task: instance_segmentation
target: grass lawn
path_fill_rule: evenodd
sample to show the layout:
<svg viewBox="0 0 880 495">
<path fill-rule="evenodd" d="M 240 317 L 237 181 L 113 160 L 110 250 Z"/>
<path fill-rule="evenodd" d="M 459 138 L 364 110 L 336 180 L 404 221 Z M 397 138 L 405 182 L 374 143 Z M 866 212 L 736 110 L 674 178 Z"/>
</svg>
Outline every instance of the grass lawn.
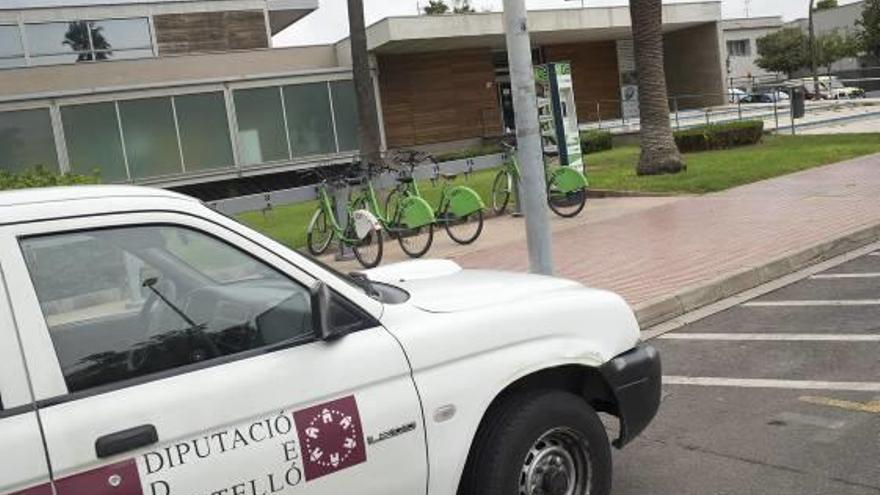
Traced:
<svg viewBox="0 0 880 495">
<path fill-rule="evenodd" d="M 848 134 L 843 135 L 767 136 L 757 145 L 733 149 L 685 154 L 688 171 L 675 175 L 639 177 L 634 173 L 639 151 L 638 146 L 629 146 L 587 155 L 587 175 L 592 188 L 633 191 L 695 194 L 718 191 L 745 184 L 859 156 L 880 152 L 880 134 Z M 254 228 L 288 245 L 299 248 L 306 245 L 305 229 L 316 206 L 315 201 L 278 207 L 266 213 L 250 212 L 239 215 L 239 219 Z M 497 170 L 484 170 L 471 175 L 467 181 L 460 177 L 456 183 L 466 184 L 475 189 L 488 205 L 492 183 Z M 437 205 L 441 187 L 435 187 L 427 180 L 419 184 L 422 192 L 431 205 Z"/>
<path fill-rule="evenodd" d="M 701 152 L 686 154 L 687 171 L 676 175 L 640 177 L 635 174 L 635 165 L 638 159 L 639 149 L 635 146 L 623 147 L 608 151 L 587 155 L 587 174 L 591 187 L 603 189 L 673 193 L 704 193 L 724 190 L 732 187 L 873 153 L 880 152 L 880 134 L 843 134 L 839 135 L 767 136 L 757 145 L 725 150 Z"/>
</svg>

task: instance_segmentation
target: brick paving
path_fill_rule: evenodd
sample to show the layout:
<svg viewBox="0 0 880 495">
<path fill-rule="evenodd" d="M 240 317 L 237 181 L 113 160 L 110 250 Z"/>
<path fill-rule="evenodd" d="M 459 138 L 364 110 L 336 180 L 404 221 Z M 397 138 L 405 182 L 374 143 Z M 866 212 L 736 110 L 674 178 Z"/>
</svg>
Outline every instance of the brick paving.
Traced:
<svg viewBox="0 0 880 495">
<path fill-rule="evenodd" d="M 635 305 L 717 277 L 761 265 L 780 256 L 866 228 L 880 222 L 880 155 L 874 155 L 731 189 L 723 192 L 688 198 L 592 224 L 588 228 L 568 229 L 554 234 L 554 260 L 558 275 L 580 281 L 591 286 L 615 290 Z M 526 246 L 523 238 L 503 248 L 479 249 L 453 258 L 463 266 L 522 271 L 528 269 Z"/>
<path fill-rule="evenodd" d="M 880 158 L 880 153 L 702 196 L 670 198 L 635 198 L 591 199 L 581 217 L 569 220 L 552 217 L 554 257 L 557 275 L 577 280 L 589 286 L 617 291 L 634 305 L 677 292 L 685 288 L 764 264 L 776 258 L 880 224 Z M 438 232 L 437 245 L 427 256 L 454 260 L 465 267 L 528 271 L 528 263 L 523 220 L 506 217 L 487 221 L 483 237 L 471 246 L 452 246 L 442 232 Z M 386 261 L 405 260 L 396 246 L 387 245 Z M 345 268 L 354 268 L 347 262 Z"/>
</svg>

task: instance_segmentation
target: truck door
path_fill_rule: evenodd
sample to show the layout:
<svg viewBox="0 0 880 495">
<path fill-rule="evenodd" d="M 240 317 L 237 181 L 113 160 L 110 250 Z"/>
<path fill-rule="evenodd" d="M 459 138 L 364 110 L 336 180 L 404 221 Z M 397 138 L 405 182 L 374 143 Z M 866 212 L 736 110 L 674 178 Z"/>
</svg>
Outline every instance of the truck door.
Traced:
<svg viewBox="0 0 880 495">
<path fill-rule="evenodd" d="M 16 277 L 34 282 L 20 287 L 13 296 L 31 333 L 44 336 L 25 347 L 27 361 L 45 380 L 36 394 L 58 495 L 274 495 L 300 493 L 319 495 L 408 495 L 425 492 L 427 469 L 420 406 L 405 357 L 398 343 L 373 318 L 336 292 L 329 309 L 332 323 L 350 329 L 350 334 L 329 343 L 316 338 L 308 290 L 315 280 L 281 257 L 212 222 L 167 212 L 49 222 L 21 227 L 2 249 L 17 251 Z"/>
<path fill-rule="evenodd" d="M 51 495 L 50 479 L 43 442 L 32 398 L 27 386 L 27 376 L 20 350 L 15 323 L 9 307 L 8 286 L 1 262 L 0 265 L 0 440 L 0 494 L 29 495 Z"/>
</svg>

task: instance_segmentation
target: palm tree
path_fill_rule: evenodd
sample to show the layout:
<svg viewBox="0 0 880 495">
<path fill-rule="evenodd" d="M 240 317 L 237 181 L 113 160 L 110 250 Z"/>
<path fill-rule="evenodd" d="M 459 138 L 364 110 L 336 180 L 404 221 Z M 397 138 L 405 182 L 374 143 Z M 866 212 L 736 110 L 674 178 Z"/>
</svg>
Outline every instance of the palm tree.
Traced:
<svg viewBox="0 0 880 495">
<path fill-rule="evenodd" d="M 669 173 L 678 173 L 686 168 L 673 137 L 669 116 L 669 108 L 664 66 L 662 30 L 662 7 L 661 0 L 629 0 L 632 25 L 636 66 L 638 77 L 640 113 L 640 138 L 641 152 L 637 169 L 638 175 L 653 175 Z"/>
<path fill-rule="evenodd" d="M 353 78 L 359 120 L 358 133 L 360 151 L 363 162 L 370 165 L 378 163 L 380 156 L 380 133 L 376 100 L 369 61 L 364 13 L 363 0 L 348 0 L 348 13 L 349 17 Z"/>
</svg>

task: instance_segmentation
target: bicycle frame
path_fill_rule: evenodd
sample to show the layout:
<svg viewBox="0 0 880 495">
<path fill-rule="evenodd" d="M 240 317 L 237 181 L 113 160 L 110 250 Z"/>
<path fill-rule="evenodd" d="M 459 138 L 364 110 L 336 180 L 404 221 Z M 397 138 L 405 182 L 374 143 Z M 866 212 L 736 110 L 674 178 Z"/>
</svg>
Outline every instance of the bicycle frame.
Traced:
<svg viewBox="0 0 880 495">
<path fill-rule="evenodd" d="M 360 239 L 366 235 L 366 231 L 377 228 L 375 223 L 381 223 L 372 214 L 368 215 L 363 215 L 370 212 L 354 211 L 351 207 L 351 203 L 346 205 L 346 213 L 349 219 L 355 223 L 354 233 L 360 238 L 355 238 L 346 237 L 345 231 L 340 224 L 337 218 L 334 206 L 334 202 L 327 191 L 326 184 L 321 184 L 318 188 L 318 199 L 320 207 L 324 212 L 326 217 L 329 218 L 332 230 L 338 239 L 345 244 L 351 245 L 358 243 Z M 309 230 L 313 229 L 313 225 L 309 225 Z"/>
</svg>

